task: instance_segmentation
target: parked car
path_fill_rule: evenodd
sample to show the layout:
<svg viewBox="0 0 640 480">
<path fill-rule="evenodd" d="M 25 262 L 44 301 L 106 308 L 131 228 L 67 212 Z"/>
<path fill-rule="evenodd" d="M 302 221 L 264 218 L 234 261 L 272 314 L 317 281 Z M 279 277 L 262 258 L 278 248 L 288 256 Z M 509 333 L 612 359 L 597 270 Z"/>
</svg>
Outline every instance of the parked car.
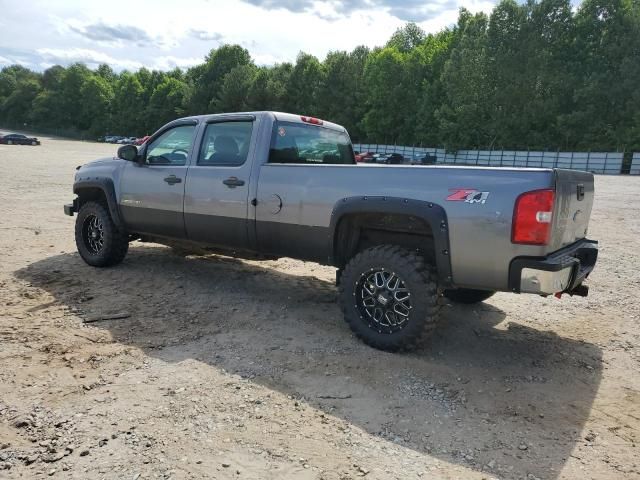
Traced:
<svg viewBox="0 0 640 480">
<path fill-rule="evenodd" d="M 337 268 L 338 297 L 347 323 L 356 335 L 375 348 L 392 351 L 418 346 L 424 334 L 435 329 L 443 295 L 453 302 L 470 304 L 484 301 L 498 291 L 543 295 L 588 295 L 584 281 L 596 265 L 598 243 L 586 238 L 594 196 L 594 174 L 573 170 L 534 168 L 425 167 L 417 170 L 397 166 L 357 168 L 348 134 L 343 127 L 314 118 L 271 112 L 191 116 L 165 125 L 140 148 L 127 144 L 118 149 L 118 156 L 83 165 L 75 173 L 73 203 L 63 206 L 67 216 L 76 214 L 75 237 L 78 252 L 86 263 L 95 267 L 109 267 L 124 261 L 131 240 L 188 245 L 210 245 L 232 256 L 289 257 L 331 265 Z M 311 161 L 300 155 L 300 145 L 338 151 Z M 185 144 L 187 148 L 173 149 L 175 144 Z M 139 168 L 154 164 L 160 168 Z"/>
<path fill-rule="evenodd" d="M 389 164 L 403 164 L 404 162 L 404 156 L 398 153 L 391 153 L 384 156 L 382 163 Z"/>
<path fill-rule="evenodd" d="M 357 163 L 365 162 L 365 164 L 369 158 L 369 160 L 373 157 L 374 153 L 375 152 L 364 152 L 360 153 L 355 154 L 355 159 Z"/>
<path fill-rule="evenodd" d="M 24 135 L 20 134 L 8 134 L 0 137 L 0 144 L 13 145 L 32 145 L 34 146 L 42 144 L 36 137 L 28 137 Z"/>
<path fill-rule="evenodd" d="M 427 153 L 428 154 L 414 154 L 411 158 L 410 163 L 413 165 L 431 165 L 436 164 L 437 160 L 437 156 L 435 154 L 431 154 Z"/>
</svg>

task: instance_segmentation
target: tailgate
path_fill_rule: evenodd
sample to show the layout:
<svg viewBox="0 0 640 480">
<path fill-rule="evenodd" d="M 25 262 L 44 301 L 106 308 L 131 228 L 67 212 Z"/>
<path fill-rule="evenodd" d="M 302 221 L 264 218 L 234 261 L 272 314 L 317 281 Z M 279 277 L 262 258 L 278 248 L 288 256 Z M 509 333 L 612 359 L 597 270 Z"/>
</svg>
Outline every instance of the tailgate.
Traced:
<svg viewBox="0 0 640 480">
<path fill-rule="evenodd" d="M 554 251 L 586 237 L 594 196 L 594 179 L 593 174 L 581 171 L 556 169 L 555 174 L 555 186 L 556 194 L 553 223 L 552 235 L 549 247 Z"/>
</svg>

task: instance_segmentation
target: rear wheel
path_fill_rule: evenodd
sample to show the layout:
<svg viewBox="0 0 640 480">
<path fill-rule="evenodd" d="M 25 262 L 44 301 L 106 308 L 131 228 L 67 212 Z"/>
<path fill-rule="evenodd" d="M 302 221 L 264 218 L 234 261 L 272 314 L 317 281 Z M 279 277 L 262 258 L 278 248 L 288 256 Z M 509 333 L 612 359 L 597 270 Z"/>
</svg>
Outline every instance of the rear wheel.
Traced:
<svg viewBox="0 0 640 480">
<path fill-rule="evenodd" d="M 346 321 L 354 333 L 367 344 L 375 348 L 388 351 L 408 350 L 416 347 L 425 336 L 435 328 L 439 309 L 435 270 L 416 254 L 400 247 L 391 245 L 382 245 L 365 250 L 356 255 L 346 266 L 340 280 L 339 299 Z"/>
<path fill-rule="evenodd" d="M 128 250 L 128 235 L 116 228 L 107 209 L 103 204 L 91 201 L 83 204 L 80 209 L 76 219 L 75 232 L 75 238 L 78 251 L 85 262 L 90 265 L 97 267 L 105 267 L 115 265 L 122 262 Z"/>
<path fill-rule="evenodd" d="M 473 304 L 481 302 L 488 299 L 496 293 L 495 291 L 480 290 L 472 289 L 453 289 L 451 290 L 445 290 L 444 295 L 450 300 L 456 303 L 469 304 Z"/>
</svg>

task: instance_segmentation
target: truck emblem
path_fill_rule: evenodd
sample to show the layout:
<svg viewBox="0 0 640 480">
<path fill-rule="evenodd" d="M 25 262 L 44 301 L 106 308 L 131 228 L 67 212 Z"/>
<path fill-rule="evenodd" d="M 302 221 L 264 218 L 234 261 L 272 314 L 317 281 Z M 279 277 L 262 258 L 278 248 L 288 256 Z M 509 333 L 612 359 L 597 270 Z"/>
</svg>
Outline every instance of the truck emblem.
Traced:
<svg viewBox="0 0 640 480">
<path fill-rule="evenodd" d="M 490 193 L 486 191 L 480 191 L 476 189 L 449 189 L 452 193 L 445 199 L 448 201 L 462 201 L 466 203 L 473 204 L 478 203 L 485 204 Z"/>
</svg>

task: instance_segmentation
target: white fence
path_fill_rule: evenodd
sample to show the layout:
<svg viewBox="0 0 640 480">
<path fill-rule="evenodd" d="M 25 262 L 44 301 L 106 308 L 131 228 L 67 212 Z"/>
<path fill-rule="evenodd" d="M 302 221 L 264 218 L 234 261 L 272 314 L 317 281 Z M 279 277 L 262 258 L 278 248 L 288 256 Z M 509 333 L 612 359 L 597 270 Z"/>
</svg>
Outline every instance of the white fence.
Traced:
<svg viewBox="0 0 640 480">
<path fill-rule="evenodd" d="M 633 155 L 631 164 L 630 173 L 630 174 L 635 175 L 640 175 L 640 152 L 635 152 Z"/>
<path fill-rule="evenodd" d="M 517 167 L 563 168 L 581 170 L 603 174 L 621 174 L 624 154 L 619 152 L 568 152 L 520 151 L 503 151 L 461 150 L 454 153 L 447 153 L 444 149 L 434 148 L 370 144 L 354 144 L 354 150 L 362 152 L 391 153 L 396 152 L 408 157 L 415 155 L 431 154 L 436 156 L 436 163 L 441 164 Z M 635 153 L 631 173 L 640 174 L 640 153 Z"/>
</svg>

